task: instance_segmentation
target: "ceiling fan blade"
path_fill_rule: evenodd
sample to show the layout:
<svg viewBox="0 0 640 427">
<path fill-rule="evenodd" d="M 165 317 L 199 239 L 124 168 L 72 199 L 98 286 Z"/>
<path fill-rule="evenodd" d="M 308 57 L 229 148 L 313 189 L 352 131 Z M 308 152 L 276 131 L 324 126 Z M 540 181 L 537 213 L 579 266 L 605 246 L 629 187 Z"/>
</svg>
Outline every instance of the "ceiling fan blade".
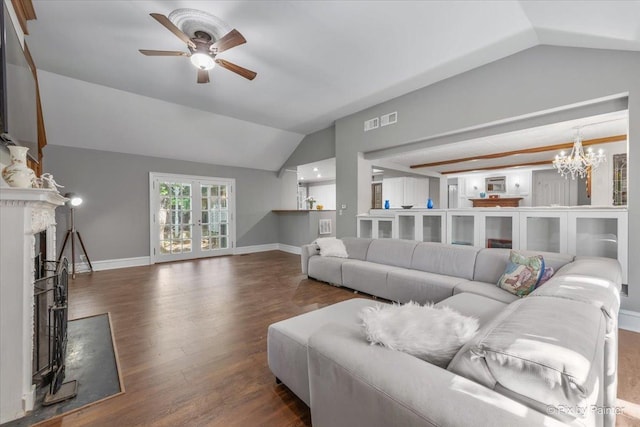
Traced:
<svg viewBox="0 0 640 427">
<path fill-rule="evenodd" d="M 224 51 L 239 45 L 246 43 L 246 39 L 242 35 L 242 34 L 235 29 L 234 29 L 228 33 L 220 39 L 215 42 L 211 45 L 210 50 L 216 54 L 218 54 Z"/>
<path fill-rule="evenodd" d="M 215 62 L 222 67 L 227 69 L 247 79 L 252 80 L 257 76 L 257 73 L 253 71 L 247 69 L 225 60 L 221 59 L 215 59 Z"/>
<path fill-rule="evenodd" d="M 183 32 L 164 15 L 157 13 L 151 13 L 150 15 L 155 19 L 161 24 L 173 33 L 181 40 L 189 46 L 195 49 L 196 47 L 195 43 Z"/>
<path fill-rule="evenodd" d="M 197 83 L 201 84 L 204 83 L 208 83 L 210 82 L 208 70 L 205 70 L 199 69 L 197 75 Z"/>
<path fill-rule="evenodd" d="M 177 51 L 152 50 L 139 49 L 140 53 L 147 56 L 189 56 L 189 54 L 185 52 Z"/>
</svg>

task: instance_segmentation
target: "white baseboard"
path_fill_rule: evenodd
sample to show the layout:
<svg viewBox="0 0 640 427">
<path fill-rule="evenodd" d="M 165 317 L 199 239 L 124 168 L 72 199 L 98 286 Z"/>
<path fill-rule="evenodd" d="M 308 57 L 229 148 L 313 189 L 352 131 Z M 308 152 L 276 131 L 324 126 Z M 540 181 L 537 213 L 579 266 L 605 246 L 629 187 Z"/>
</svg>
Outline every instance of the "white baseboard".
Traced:
<svg viewBox="0 0 640 427">
<path fill-rule="evenodd" d="M 619 312 L 619 320 L 618 324 L 620 329 L 623 329 L 635 332 L 640 332 L 640 312 L 637 312 L 629 310 L 621 309 Z"/>
<path fill-rule="evenodd" d="M 96 261 L 92 262 L 93 270 L 98 271 L 149 265 L 151 264 L 151 260 L 149 256 L 138 257 L 117 259 Z M 234 255 L 238 255 L 276 250 L 299 255 L 301 252 L 301 248 L 295 246 L 277 243 L 267 244 L 238 247 L 234 249 Z M 86 262 L 76 263 L 76 272 L 80 273 L 89 272 L 89 267 Z"/>
<path fill-rule="evenodd" d="M 278 243 L 278 249 L 281 251 L 293 254 L 301 255 L 301 247 L 294 246 L 280 243 L 279 245 Z"/>
<path fill-rule="evenodd" d="M 144 256 L 142 257 L 138 257 L 117 259 L 96 261 L 92 262 L 93 270 L 95 271 L 99 271 L 123 268 L 150 265 L 150 256 Z M 81 262 L 76 264 L 76 272 L 81 273 L 90 271 L 87 262 Z"/>
<path fill-rule="evenodd" d="M 256 245 L 251 246 L 237 247 L 234 251 L 234 255 L 238 255 L 245 254 L 262 252 L 267 251 L 278 250 L 289 253 L 296 254 L 301 254 L 301 248 L 296 246 L 289 245 L 280 243 L 274 243 L 270 244 Z"/>
<path fill-rule="evenodd" d="M 279 250 L 279 244 L 275 243 L 270 244 L 254 245 L 250 246 L 236 247 L 234 250 L 234 255 L 240 255 L 245 254 L 262 252 L 266 251 Z"/>
</svg>

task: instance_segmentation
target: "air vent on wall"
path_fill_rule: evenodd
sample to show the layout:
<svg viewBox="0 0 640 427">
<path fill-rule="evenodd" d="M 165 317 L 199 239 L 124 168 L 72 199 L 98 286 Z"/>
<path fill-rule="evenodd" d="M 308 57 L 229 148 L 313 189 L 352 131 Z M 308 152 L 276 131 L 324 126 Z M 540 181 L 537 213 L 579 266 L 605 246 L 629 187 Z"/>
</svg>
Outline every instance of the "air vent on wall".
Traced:
<svg viewBox="0 0 640 427">
<path fill-rule="evenodd" d="M 331 219 L 320 219 L 319 222 L 319 234 L 322 235 L 332 234 L 332 224 Z"/>
<path fill-rule="evenodd" d="M 381 121 L 380 125 L 383 126 L 394 124 L 397 122 L 397 112 L 394 112 L 381 116 Z"/>
<path fill-rule="evenodd" d="M 379 127 L 379 118 L 376 117 L 376 118 L 371 119 L 364 122 L 364 131 L 369 131 L 375 129 Z"/>
</svg>

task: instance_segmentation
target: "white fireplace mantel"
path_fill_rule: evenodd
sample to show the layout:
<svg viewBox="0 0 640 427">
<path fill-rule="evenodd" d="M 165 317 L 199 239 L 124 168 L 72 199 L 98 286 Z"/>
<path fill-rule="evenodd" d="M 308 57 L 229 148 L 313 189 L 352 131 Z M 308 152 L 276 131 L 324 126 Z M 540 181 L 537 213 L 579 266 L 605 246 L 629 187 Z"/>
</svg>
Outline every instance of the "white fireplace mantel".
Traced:
<svg viewBox="0 0 640 427">
<path fill-rule="evenodd" d="M 35 395 L 32 383 L 32 369 L 34 280 L 35 234 L 47 230 L 47 259 L 54 260 L 56 256 L 55 235 L 55 209 L 64 204 L 67 200 L 56 191 L 51 189 L 20 189 L 2 187 L 0 191 L 0 367 L 0 423 L 19 418 L 33 408 Z"/>
</svg>

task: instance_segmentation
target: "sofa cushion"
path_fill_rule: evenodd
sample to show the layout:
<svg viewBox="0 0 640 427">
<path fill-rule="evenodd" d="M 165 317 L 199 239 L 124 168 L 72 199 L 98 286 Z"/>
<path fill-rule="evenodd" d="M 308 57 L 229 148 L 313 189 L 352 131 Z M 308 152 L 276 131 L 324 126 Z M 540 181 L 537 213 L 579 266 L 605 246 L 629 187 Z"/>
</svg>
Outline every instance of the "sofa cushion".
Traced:
<svg viewBox="0 0 640 427">
<path fill-rule="evenodd" d="M 520 298 L 498 287 L 498 286 L 492 283 L 488 283 L 475 281 L 468 281 L 457 284 L 453 291 L 454 295 L 462 293 L 471 293 L 493 299 L 507 304 L 519 299 Z"/>
<path fill-rule="evenodd" d="M 489 249 L 481 249 L 477 255 L 473 276 L 473 280 L 481 282 L 496 283 L 504 272 L 508 262 L 511 250 L 509 249 L 487 248 Z M 545 262 L 545 266 L 553 267 L 556 272 L 566 264 L 572 262 L 574 258 L 572 255 L 546 252 L 523 251 L 518 251 L 525 256 L 538 255 L 542 255 Z"/>
<path fill-rule="evenodd" d="M 410 268 L 412 256 L 415 248 L 419 242 L 405 240 L 385 239 L 378 239 L 372 241 L 369 247 L 366 260 L 375 263 L 406 268 Z"/>
<path fill-rule="evenodd" d="M 474 268 L 477 254 L 480 249 L 475 247 L 456 245 L 450 245 L 432 242 L 419 243 L 413 253 L 413 257 L 411 261 L 411 268 L 417 270 L 457 277 L 469 280 L 473 279 Z"/>
<path fill-rule="evenodd" d="M 366 260 L 368 249 L 373 239 L 361 238 L 350 237 L 346 237 L 341 239 L 345 245 L 348 255 L 349 259 Z"/>
<path fill-rule="evenodd" d="M 610 332 L 617 328 L 617 319 L 620 306 L 620 295 L 619 286 L 609 280 L 598 278 L 592 276 L 572 275 L 567 274 L 559 276 L 555 276 L 551 279 L 543 286 L 535 290 L 529 297 L 552 297 L 577 301 L 592 305 L 601 310 L 608 321 L 607 331 Z"/>
<path fill-rule="evenodd" d="M 317 330 L 327 323 L 332 322 L 359 331 L 361 325 L 357 314 L 365 307 L 380 304 L 374 301 L 360 298 L 345 301 L 269 325 L 268 329 L 267 346 L 268 364 L 273 374 L 282 381 L 301 399 L 308 405 L 310 404 L 308 372 L 307 363 L 307 343 L 310 336 Z"/>
<path fill-rule="evenodd" d="M 473 317 L 478 319 L 480 327 L 484 326 L 507 306 L 507 303 L 502 302 L 476 294 L 468 293 L 460 293 L 443 300 L 436 304 L 436 306 L 447 306 L 466 316 Z"/>
<path fill-rule="evenodd" d="M 618 260 L 599 257 L 577 256 L 574 262 L 556 270 L 555 276 L 574 275 L 578 275 L 604 279 L 615 283 L 619 289 L 622 282 L 622 272 L 620 264 Z"/>
<path fill-rule="evenodd" d="M 313 256 L 309 258 L 308 265 L 308 277 L 333 284 L 342 285 L 342 264 L 349 259 L 344 258 Z"/>
<path fill-rule="evenodd" d="M 598 378 L 602 373 L 604 329 L 604 318 L 598 308 L 578 302 L 547 297 L 521 299 L 511 304 L 480 330 L 477 335 L 460 350 L 447 369 L 494 389 L 503 388 L 546 405 L 578 407 L 587 408 L 595 404 L 603 378 Z"/>
<path fill-rule="evenodd" d="M 520 297 L 525 296 L 532 292 L 538 283 L 544 271 L 544 260 L 542 255 L 526 256 L 512 250 L 505 271 L 497 283 L 498 287 Z"/>
<path fill-rule="evenodd" d="M 404 303 L 411 301 L 417 302 L 423 304 L 429 302 L 437 302 L 453 295 L 453 290 L 455 286 L 465 281 L 465 279 L 415 270 L 407 269 L 405 270 L 395 270 L 388 273 L 386 293 L 381 296 L 387 299 Z"/>
<path fill-rule="evenodd" d="M 342 264 L 342 280 L 343 286 L 377 296 L 387 295 L 387 276 L 390 271 L 398 270 L 400 268 L 391 265 L 387 265 L 364 261 L 354 260 L 348 260 Z"/>
</svg>

